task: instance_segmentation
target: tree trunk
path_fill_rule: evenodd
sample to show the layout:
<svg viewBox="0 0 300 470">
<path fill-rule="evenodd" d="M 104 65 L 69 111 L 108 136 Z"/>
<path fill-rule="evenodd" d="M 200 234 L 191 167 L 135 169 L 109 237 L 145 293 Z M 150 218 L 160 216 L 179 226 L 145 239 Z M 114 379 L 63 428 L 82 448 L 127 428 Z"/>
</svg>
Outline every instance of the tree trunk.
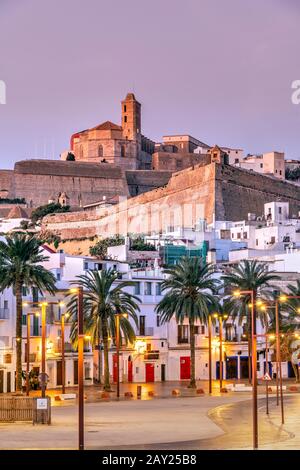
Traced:
<svg viewBox="0 0 300 470">
<path fill-rule="evenodd" d="M 107 320 L 104 320 L 103 323 L 102 327 L 103 337 L 104 359 L 104 384 L 103 389 L 106 391 L 111 391 L 109 373 L 109 350 L 108 329 Z"/>
<path fill-rule="evenodd" d="M 99 327 L 98 338 L 98 381 L 99 385 L 101 385 L 102 379 L 102 357 L 101 342 L 101 338 L 100 329 Z"/>
<path fill-rule="evenodd" d="M 195 329 L 194 324 L 190 324 L 190 350 L 191 354 L 190 373 L 190 381 L 189 388 L 196 388 L 195 368 Z"/>
<path fill-rule="evenodd" d="M 20 283 L 16 285 L 15 293 L 16 299 L 16 391 L 22 391 L 22 286 Z"/>
<path fill-rule="evenodd" d="M 299 383 L 300 379 L 299 381 L 299 368 L 294 364 L 292 363 L 294 362 L 291 362 L 292 366 L 295 376 L 295 382 L 298 383 Z"/>
</svg>

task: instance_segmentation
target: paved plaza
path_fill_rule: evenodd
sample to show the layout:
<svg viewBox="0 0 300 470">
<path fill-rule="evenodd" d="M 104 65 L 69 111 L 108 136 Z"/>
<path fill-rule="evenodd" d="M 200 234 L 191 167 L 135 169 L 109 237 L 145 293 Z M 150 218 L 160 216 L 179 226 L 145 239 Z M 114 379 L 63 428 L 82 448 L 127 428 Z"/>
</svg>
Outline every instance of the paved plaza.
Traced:
<svg viewBox="0 0 300 470">
<path fill-rule="evenodd" d="M 85 448 L 91 449 L 252 449 L 252 428 L 251 393 L 234 393 L 220 394 L 216 382 L 213 397 L 206 394 L 202 396 L 191 396 L 193 392 L 181 385 L 183 396 L 186 392 L 189 396 L 171 397 L 170 393 L 175 384 L 155 388 L 162 396 L 149 399 L 146 384 L 141 400 L 132 399 L 112 400 L 107 402 L 98 400 L 99 389 L 93 386 L 88 392 L 85 408 Z M 52 407 L 52 425 L 33 425 L 29 423 L 20 423 L 0 424 L 1 439 L 0 449 L 77 449 L 77 407 L 75 401 L 65 402 L 53 402 L 57 406 Z M 286 423 L 281 427 L 279 410 L 274 393 L 270 399 L 270 413 L 268 417 L 265 412 L 265 400 L 262 387 L 260 387 L 259 404 L 259 447 L 265 449 L 300 449 L 300 420 L 298 411 L 300 404 L 300 394 L 285 394 Z"/>
</svg>

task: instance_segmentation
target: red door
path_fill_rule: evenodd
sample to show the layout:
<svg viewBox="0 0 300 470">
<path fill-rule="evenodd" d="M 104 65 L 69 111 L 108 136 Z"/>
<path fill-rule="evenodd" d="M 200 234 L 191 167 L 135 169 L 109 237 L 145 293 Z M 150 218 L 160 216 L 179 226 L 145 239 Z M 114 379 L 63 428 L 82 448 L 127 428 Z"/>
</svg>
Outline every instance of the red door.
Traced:
<svg viewBox="0 0 300 470">
<path fill-rule="evenodd" d="M 190 379 L 190 356 L 186 356 L 184 357 L 180 357 L 180 380 Z"/>
<path fill-rule="evenodd" d="M 117 383 L 117 356 L 115 353 L 113 356 L 113 382 Z"/>
<path fill-rule="evenodd" d="M 133 382 L 133 363 L 132 361 L 128 361 L 128 382 Z"/>
<path fill-rule="evenodd" d="M 145 365 L 146 377 L 146 382 L 154 382 L 154 364 L 150 363 L 146 363 Z"/>
</svg>

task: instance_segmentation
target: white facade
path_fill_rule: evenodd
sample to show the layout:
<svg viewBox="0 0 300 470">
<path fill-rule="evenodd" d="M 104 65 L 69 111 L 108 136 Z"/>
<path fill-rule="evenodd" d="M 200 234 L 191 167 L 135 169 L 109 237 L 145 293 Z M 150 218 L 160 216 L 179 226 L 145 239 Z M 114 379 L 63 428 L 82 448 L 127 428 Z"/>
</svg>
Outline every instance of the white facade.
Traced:
<svg viewBox="0 0 300 470">
<path fill-rule="evenodd" d="M 274 151 L 276 152 L 268 152 L 261 155 L 249 155 L 243 158 L 237 159 L 239 158 L 231 159 L 230 164 L 247 170 L 268 175 L 270 175 L 283 180 L 285 179 L 285 164 L 284 153 Z"/>
</svg>

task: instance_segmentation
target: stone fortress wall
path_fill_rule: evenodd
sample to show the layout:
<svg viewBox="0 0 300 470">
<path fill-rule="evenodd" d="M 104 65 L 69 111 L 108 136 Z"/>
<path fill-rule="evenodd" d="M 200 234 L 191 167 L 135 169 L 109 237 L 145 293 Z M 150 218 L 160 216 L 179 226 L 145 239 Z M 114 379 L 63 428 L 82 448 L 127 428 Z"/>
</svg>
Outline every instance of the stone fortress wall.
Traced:
<svg viewBox="0 0 300 470">
<path fill-rule="evenodd" d="M 145 192 L 166 184 L 171 176 L 171 172 L 164 171 L 160 172 L 139 170 L 133 171 L 125 171 L 114 165 L 97 163 L 43 160 L 26 160 L 15 163 L 15 170 L 0 170 L 0 189 L 8 198 L 25 198 L 29 207 L 35 207 L 46 204 L 51 200 L 57 200 L 59 193 L 65 192 L 68 197 L 68 204 L 75 208 L 88 204 L 101 201 L 104 197 L 123 196 L 127 197 Z"/>
<path fill-rule="evenodd" d="M 61 214 L 49 216 L 44 219 L 44 228 L 59 234 L 64 239 L 91 236 L 105 237 L 120 233 L 124 235 L 129 232 L 140 233 L 163 230 L 169 225 L 182 225 L 191 227 L 204 218 L 209 224 L 214 220 L 245 220 L 250 212 L 263 215 L 263 205 L 268 202 L 275 201 L 284 201 L 289 202 L 291 215 L 297 215 L 300 210 L 300 188 L 290 183 L 271 177 L 223 164 L 211 163 L 207 165 L 198 165 L 173 174 L 166 186 L 139 195 L 110 208 L 105 209 L 93 214 L 83 213 Z"/>
</svg>

